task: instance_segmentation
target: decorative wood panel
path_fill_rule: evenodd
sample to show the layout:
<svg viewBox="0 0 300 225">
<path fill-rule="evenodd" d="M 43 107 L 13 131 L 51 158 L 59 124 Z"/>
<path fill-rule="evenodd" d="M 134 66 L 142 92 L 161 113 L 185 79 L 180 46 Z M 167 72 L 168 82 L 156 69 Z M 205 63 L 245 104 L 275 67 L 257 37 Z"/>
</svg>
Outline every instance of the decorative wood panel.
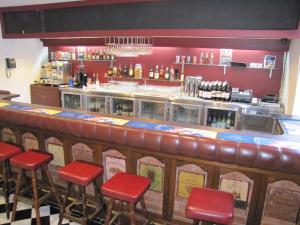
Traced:
<svg viewBox="0 0 300 225">
<path fill-rule="evenodd" d="M 145 194 L 144 197 L 147 209 L 149 211 L 156 214 L 161 215 L 162 215 L 163 209 L 163 199 L 164 195 L 163 192 L 164 182 L 165 164 L 164 164 L 157 159 L 153 157 L 144 157 L 137 160 L 137 173 L 138 175 L 148 177 L 151 181 L 151 185 L 149 189 Z"/>
<path fill-rule="evenodd" d="M 73 161 L 78 160 L 80 160 L 88 162 L 94 163 L 94 157 L 93 150 L 86 145 L 82 143 L 78 143 L 74 145 L 73 145 L 71 149 L 72 149 L 72 157 Z M 93 184 L 91 184 L 86 187 L 86 192 L 90 194 L 94 195 L 94 189 Z"/>
<path fill-rule="evenodd" d="M 108 150 L 102 153 L 103 157 L 104 175 L 104 182 L 106 181 L 119 172 L 125 172 L 126 170 L 126 158 L 128 158 L 118 151 L 113 149 L 109 150 Z"/>
<path fill-rule="evenodd" d="M 240 172 L 229 172 L 231 173 L 222 174 L 220 175 L 219 186 L 219 190 L 220 190 L 232 193 L 234 197 L 235 210 L 234 211 L 234 220 L 233 225 L 245 225 L 247 224 L 249 209 L 250 211 L 250 203 L 253 191 L 254 180 L 249 178 L 249 177 L 244 174 Z"/>
<path fill-rule="evenodd" d="M 271 183 L 269 183 L 267 189 L 262 218 L 261 225 L 272 225 L 276 224 L 285 225 L 299 225 L 300 223 L 299 217 L 300 203 L 300 185 L 290 181 L 285 180 L 281 180 Z"/>
<path fill-rule="evenodd" d="M 5 142 L 15 144 L 17 143 L 16 138 L 16 134 L 9 128 L 3 128 L 1 131 L 1 138 L 3 142 Z"/>
<path fill-rule="evenodd" d="M 39 146 L 38 139 L 36 136 L 29 132 L 27 132 L 22 135 L 22 144 L 24 148 L 24 150 L 39 150 Z"/>
<path fill-rule="evenodd" d="M 51 138 L 46 139 L 45 143 L 46 149 L 46 151 L 53 154 L 54 158 L 48 165 L 48 168 L 51 174 L 55 184 L 62 186 L 66 186 L 66 183 L 62 180 L 60 179 L 58 175 L 57 170 L 65 165 L 64 152 L 63 143 L 58 139 L 54 137 L 49 137 Z"/>
<path fill-rule="evenodd" d="M 184 164 L 186 165 L 178 166 L 176 168 L 176 173 L 175 188 L 174 199 L 173 214 L 173 218 L 186 221 L 191 221 L 186 218 L 185 214 L 185 210 L 187 201 L 187 199 L 193 187 L 205 187 L 207 183 L 207 178 L 208 172 L 200 167 L 194 164 Z"/>
</svg>

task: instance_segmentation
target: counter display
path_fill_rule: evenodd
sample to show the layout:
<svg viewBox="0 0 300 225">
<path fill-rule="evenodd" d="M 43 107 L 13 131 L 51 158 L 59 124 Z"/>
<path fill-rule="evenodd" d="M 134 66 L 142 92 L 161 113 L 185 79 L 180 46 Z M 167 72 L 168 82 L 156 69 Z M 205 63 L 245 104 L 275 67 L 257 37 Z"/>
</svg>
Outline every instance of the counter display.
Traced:
<svg viewBox="0 0 300 225">
<path fill-rule="evenodd" d="M 60 88 L 62 92 L 62 102 L 69 102 L 70 96 L 79 99 L 73 103 L 63 104 L 63 108 L 78 109 L 83 109 L 87 111 L 96 111 L 109 114 L 128 116 L 134 116 L 149 119 L 155 119 L 163 121 L 171 121 L 181 123 L 197 124 L 217 128 L 241 130 L 251 130 L 274 134 L 281 133 L 280 127 L 276 129 L 276 121 L 272 119 L 272 114 L 279 114 L 283 113 L 284 108 L 278 108 L 254 106 L 249 104 L 231 102 L 213 101 L 205 100 L 193 97 L 182 96 L 180 92 L 180 87 L 171 88 L 163 87 L 139 86 L 134 88 L 130 87 L 123 88 L 118 86 L 112 86 L 110 89 L 106 87 L 95 89 L 90 89 Z M 102 99 L 102 110 L 92 110 L 87 106 L 89 96 L 97 96 Z M 262 121 L 258 124 L 253 123 L 253 117 L 258 118 Z M 72 106 L 76 102 L 80 102 L 76 108 Z M 266 124 L 269 126 L 261 127 L 261 124 Z"/>
</svg>

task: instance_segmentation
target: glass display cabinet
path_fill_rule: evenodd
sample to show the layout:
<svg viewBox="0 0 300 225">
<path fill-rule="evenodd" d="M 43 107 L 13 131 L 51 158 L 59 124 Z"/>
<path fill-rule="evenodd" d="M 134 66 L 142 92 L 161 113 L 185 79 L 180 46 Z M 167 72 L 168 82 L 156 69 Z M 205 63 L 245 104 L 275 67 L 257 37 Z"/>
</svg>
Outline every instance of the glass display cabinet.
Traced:
<svg viewBox="0 0 300 225">
<path fill-rule="evenodd" d="M 201 106 L 193 105 L 186 104 L 172 103 L 170 107 L 170 121 L 183 123 L 196 124 L 200 124 L 201 112 L 202 107 Z"/>
<path fill-rule="evenodd" d="M 210 107 L 206 107 L 205 110 L 204 125 L 206 126 L 210 126 L 215 128 L 230 129 L 237 129 L 239 128 L 240 116 L 241 113 L 238 108 L 226 108 Z"/>
<path fill-rule="evenodd" d="M 163 120 L 167 120 L 168 104 L 167 102 L 159 101 L 140 100 L 138 100 L 138 117 L 148 119 Z"/>
<path fill-rule="evenodd" d="M 136 116 L 136 101 L 133 99 L 129 98 L 115 97 L 111 97 L 110 100 L 110 113 L 115 115 L 126 116 L 133 117 L 131 116 Z"/>
<path fill-rule="evenodd" d="M 82 95 L 80 94 L 68 93 L 62 92 L 62 107 L 68 109 L 74 109 L 79 110 L 83 109 L 82 104 Z"/>
<path fill-rule="evenodd" d="M 84 107 L 86 111 L 101 113 L 105 113 L 104 114 L 108 113 L 107 106 L 107 97 L 105 96 L 86 95 L 84 98 Z"/>
</svg>

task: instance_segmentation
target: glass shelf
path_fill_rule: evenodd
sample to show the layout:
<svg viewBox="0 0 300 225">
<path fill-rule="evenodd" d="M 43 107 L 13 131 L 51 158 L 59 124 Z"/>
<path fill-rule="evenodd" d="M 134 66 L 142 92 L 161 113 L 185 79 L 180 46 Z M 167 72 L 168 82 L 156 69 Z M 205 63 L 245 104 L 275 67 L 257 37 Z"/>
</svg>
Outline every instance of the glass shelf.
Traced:
<svg viewBox="0 0 300 225">
<path fill-rule="evenodd" d="M 74 59 L 76 60 L 70 59 L 59 59 L 61 60 L 57 59 L 50 59 L 50 61 L 80 61 L 78 62 L 82 61 L 95 62 L 113 62 L 117 60 L 93 60 L 79 59 Z"/>
<path fill-rule="evenodd" d="M 172 64 L 177 65 L 181 65 L 183 70 L 184 70 L 184 66 L 186 65 L 191 66 L 189 65 L 194 66 L 201 66 L 218 67 L 223 67 L 224 72 L 224 76 L 225 74 L 226 76 L 227 68 L 242 68 L 246 69 L 261 70 L 269 70 L 269 76 L 271 79 L 273 70 L 278 69 L 276 68 L 254 68 L 247 66 L 246 67 L 240 66 L 223 65 L 217 64 L 206 64 L 190 63 L 176 63 L 176 62 Z"/>
</svg>

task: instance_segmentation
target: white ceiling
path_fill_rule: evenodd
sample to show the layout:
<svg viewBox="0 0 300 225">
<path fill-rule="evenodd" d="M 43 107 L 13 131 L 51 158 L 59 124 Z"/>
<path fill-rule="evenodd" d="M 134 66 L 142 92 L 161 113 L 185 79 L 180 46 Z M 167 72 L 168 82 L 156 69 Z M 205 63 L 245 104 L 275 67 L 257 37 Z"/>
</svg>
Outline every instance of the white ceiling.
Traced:
<svg viewBox="0 0 300 225">
<path fill-rule="evenodd" d="M 27 5 L 44 4 L 50 3 L 65 2 L 76 1 L 80 1 L 78 0 L 0 0 L 0 7 L 20 6 Z"/>
</svg>

